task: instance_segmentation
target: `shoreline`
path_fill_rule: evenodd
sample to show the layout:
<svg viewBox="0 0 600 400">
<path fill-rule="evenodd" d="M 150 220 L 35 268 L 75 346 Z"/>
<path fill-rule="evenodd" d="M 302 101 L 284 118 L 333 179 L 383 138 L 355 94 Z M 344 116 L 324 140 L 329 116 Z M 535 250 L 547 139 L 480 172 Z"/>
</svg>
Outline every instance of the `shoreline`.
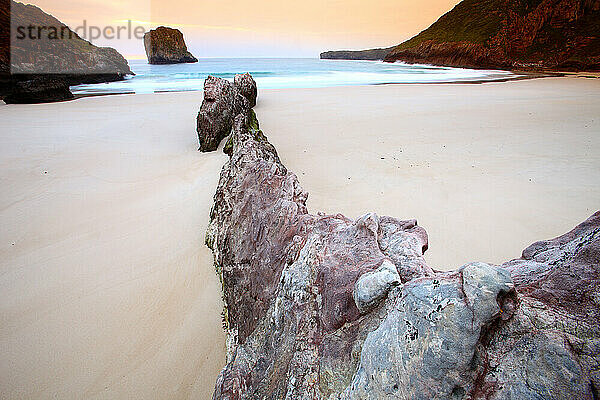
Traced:
<svg viewBox="0 0 600 400">
<path fill-rule="evenodd" d="M 405 85 L 444 85 L 467 84 L 505 83 L 508 82 L 535 79 L 563 77 L 569 75 L 566 73 L 533 73 L 519 72 L 520 76 L 490 79 L 456 80 L 441 82 L 393 82 L 365 84 L 347 85 L 341 85 L 321 87 L 284 88 L 263 89 L 266 90 L 322 89 L 345 87 L 370 86 Z M 90 97 L 114 96 L 125 95 L 146 95 L 168 93 L 202 92 L 203 89 L 193 89 L 189 90 L 161 90 L 150 93 L 123 92 L 121 93 L 103 93 L 75 94 L 73 99 L 58 102 L 56 103 L 68 102 Z"/>
</svg>

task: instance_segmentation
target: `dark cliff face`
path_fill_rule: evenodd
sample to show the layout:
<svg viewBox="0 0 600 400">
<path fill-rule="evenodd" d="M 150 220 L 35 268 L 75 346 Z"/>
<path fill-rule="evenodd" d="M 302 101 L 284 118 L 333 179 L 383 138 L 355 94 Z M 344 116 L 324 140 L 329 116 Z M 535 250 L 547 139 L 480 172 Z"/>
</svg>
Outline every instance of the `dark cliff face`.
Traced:
<svg viewBox="0 0 600 400">
<path fill-rule="evenodd" d="M 0 0 L 1 41 L 0 62 L 0 96 L 6 103 L 36 103 L 67 100 L 73 98 L 68 86 L 86 83 L 97 83 L 121 80 L 127 75 L 133 74 L 125 58 L 114 49 L 97 47 L 83 39 L 56 18 L 44 12 L 39 7 L 6 0 Z M 27 30 L 29 26 L 45 28 L 40 36 L 36 28 L 33 32 L 35 37 L 32 39 Z M 54 27 L 59 34 L 58 38 L 50 38 L 50 32 Z M 11 25 L 15 36 L 11 39 Z M 23 34 L 18 33 L 21 26 Z"/>
<path fill-rule="evenodd" d="M 461 67 L 536 70 L 600 70 L 600 0 L 464 0 L 422 33 L 392 49 L 384 60 L 390 62 L 399 61 Z"/>
<path fill-rule="evenodd" d="M 166 64 L 189 63 L 194 63 L 199 61 L 187 50 L 183 35 L 179 30 L 161 26 L 156 29 L 146 33 L 144 37 L 144 44 L 149 64 Z"/>
</svg>

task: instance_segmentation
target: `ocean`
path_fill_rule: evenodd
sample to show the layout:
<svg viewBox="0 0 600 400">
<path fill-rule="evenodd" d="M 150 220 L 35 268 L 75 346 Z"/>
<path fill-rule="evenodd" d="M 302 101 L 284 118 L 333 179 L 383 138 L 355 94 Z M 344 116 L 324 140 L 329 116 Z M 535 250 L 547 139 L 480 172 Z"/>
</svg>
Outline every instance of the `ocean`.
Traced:
<svg viewBox="0 0 600 400">
<path fill-rule="evenodd" d="M 420 65 L 410 65 L 399 63 L 385 63 L 377 61 L 361 61 L 270 58 L 208 58 L 193 64 L 150 65 L 144 60 L 129 60 L 130 66 L 135 75 L 123 81 L 101 84 L 72 86 L 73 93 L 82 95 L 97 94 L 141 93 L 187 91 L 202 90 L 204 81 L 208 75 L 231 79 L 238 73 L 250 72 L 257 82 L 259 89 L 304 88 L 380 84 L 391 83 L 439 83 L 463 81 L 492 81 L 515 77 L 513 73 L 505 71 L 476 70 Z"/>
</svg>

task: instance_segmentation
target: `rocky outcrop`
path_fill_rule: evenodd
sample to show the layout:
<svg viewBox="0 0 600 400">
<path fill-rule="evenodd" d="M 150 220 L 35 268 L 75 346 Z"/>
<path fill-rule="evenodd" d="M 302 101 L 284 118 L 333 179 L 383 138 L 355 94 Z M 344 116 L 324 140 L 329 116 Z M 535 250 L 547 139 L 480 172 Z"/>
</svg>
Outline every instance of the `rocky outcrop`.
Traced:
<svg viewBox="0 0 600 400">
<path fill-rule="evenodd" d="M 149 64 L 159 64 L 195 63 L 199 61 L 187 50 L 183 35 L 179 30 L 162 26 L 148 32 L 144 36 L 144 45 Z"/>
<path fill-rule="evenodd" d="M 250 74 L 240 74 L 235 76 L 233 83 L 224 79 L 209 76 L 206 80 L 204 86 L 204 98 L 197 119 L 197 130 L 200 146 L 199 150 L 205 152 L 216 150 L 223 138 L 229 135 L 233 125 L 235 117 L 239 114 L 247 114 L 250 109 L 256 105 L 257 91 L 256 83 Z"/>
<path fill-rule="evenodd" d="M 530 246 L 520 259 L 498 266 L 474 262 L 451 272 L 433 271 L 422 258 L 428 247 L 427 233 L 413 220 L 403 221 L 370 213 L 354 221 L 342 215 L 310 214 L 306 206 L 307 195 L 292 172 L 283 165 L 275 149 L 261 131 L 254 112 L 246 105 L 233 119 L 227 150 L 230 158 L 222 169 L 205 242 L 213 251 L 216 269 L 222 284 L 224 305 L 223 322 L 228 335 L 227 364 L 216 381 L 214 399 L 597 399 L 600 380 L 600 211 L 566 235 Z M 214 77 L 207 86 L 209 98 L 220 97 L 214 89 L 231 90 L 225 83 L 215 84 Z"/>
<path fill-rule="evenodd" d="M 3 100 L 8 104 L 29 104 L 53 102 L 69 100 L 74 97 L 69 88 L 69 81 L 65 79 L 45 77 L 32 77 L 31 79 L 23 80 L 16 80 L 12 85 L 10 93 Z"/>
<path fill-rule="evenodd" d="M 383 60 L 387 55 L 394 47 L 388 48 L 382 48 L 363 50 L 352 51 L 352 50 L 329 51 L 321 53 L 320 56 L 321 59 L 331 59 L 354 60 L 369 60 L 374 61 L 379 60 Z"/>
<path fill-rule="evenodd" d="M 70 86 L 86 83 L 97 83 L 121 80 L 132 73 L 126 60 L 114 49 L 97 47 L 82 39 L 74 32 L 58 20 L 35 6 L 6 0 L 0 0 L 0 39 L 2 44 L 0 54 L 0 96 L 6 103 L 35 103 L 68 100 L 74 98 L 69 89 Z M 11 23 L 15 36 L 11 42 L 10 33 Z M 27 32 L 29 27 L 33 27 L 31 35 Z M 51 36 L 53 31 L 58 37 Z"/>
<path fill-rule="evenodd" d="M 464 67 L 536 70 L 600 70 L 600 0 L 498 0 L 494 1 L 474 0 L 464 0 L 425 31 L 393 49 L 386 57 L 386 61 L 403 61 L 413 63 L 425 63 Z"/>
<path fill-rule="evenodd" d="M 391 49 L 385 56 L 385 61 L 390 62 L 396 61 L 457 67 L 537 71 L 556 70 L 567 71 L 600 71 L 600 0 L 463 0 L 455 8 L 444 15 L 427 29 L 411 39 Z M 369 51 L 348 54 L 350 59 L 363 54 L 368 55 Z"/>
</svg>

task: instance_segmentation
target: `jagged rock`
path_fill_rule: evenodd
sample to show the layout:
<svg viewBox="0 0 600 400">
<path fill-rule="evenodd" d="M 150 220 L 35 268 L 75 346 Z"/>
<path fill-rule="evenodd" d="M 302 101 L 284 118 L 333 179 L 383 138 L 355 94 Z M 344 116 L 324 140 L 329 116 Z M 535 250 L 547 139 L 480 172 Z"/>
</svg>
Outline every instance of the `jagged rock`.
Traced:
<svg viewBox="0 0 600 400">
<path fill-rule="evenodd" d="M 452 398 L 455 394 L 466 393 L 473 388 L 477 370 L 473 367 L 472 363 L 483 328 L 495 320 L 501 311 L 497 300 L 514 290 L 508 271 L 482 263 L 475 263 L 463 267 L 457 273 L 443 274 L 409 282 L 397 291 L 388 303 L 387 315 L 378 328 L 369 334 L 362 348 L 360 365 L 352 383 L 340 397 L 344 399 L 410 399 L 421 400 Z"/>
<path fill-rule="evenodd" d="M 360 344 L 353 353 L 354 344 L 362 341 L 361 327 L 373 324 L 372 314 L 362 317 L 354 301 L 353 291 L 358 278 L 365 273 L 376 270 L 387 258 L 380 248 L 377 240 L 381 219 L 375 215 L 354 221 L 342 216 L 321 216 L 308 214 L 305 203 L 308 195 L 299 187 L 297 178 L 282 165 L 275 150 L 259 129 L 251 112 L 249 117 L 239 113 L 231 135 L 231 160 L 224 167 L 216 194 L 206 243 L 214 250 L 217 269 L 222 280 L 226 306 L 225 321 L 229 337 L 229 365 L 219 378 L 215 398 L 284 398 L 286 393 L 301 398 L 317 395 L 321 390 L 330 391 L 345 383 L 337 378 L 344 375 L 349 384 Z M 319 371 L 336 377 L 328 383 L 319 380 Z M 405 224 L 417 236 L 425 235 L 413 223 Z M 350 252 L 338 251 L 353 248 Z"/>
<path fill-rule="evenodd" d="M 252 108 L 256 105 L 257 93 L 257 87 L 256 83 L 253 78 L 249 73 L 235 75 L 234 84 L 240 91 L 243 96 L 247 99 L 249 103 L 249 107 Z"/>
<path fill-rule="evenodd" d="M 144 45 L 149 64 L 159 64 L 195 63 L 199 61 L 189 52 L 185 43 L 183 35 L 179 30 L 161 26 L 144 34 Z"/>
<path fill-rule="evenodd" d="M 224 324 L 228 337 L 228 361 L 217 380 L 213 399 L 597 399 L 600 365 L 599 291 L 600 237 L 600 212 L 568 234 L 551 241 L 537 243 L 524 251 L 522 258 L 499 266 L 471 262 L 454 272 L 437 272 L 428 267 L 422 257 L 428 246 L 427 233 L 414 222 L 368 214 L 356 220 L 339 215 L 309 214 L 306 205 L 307 195 L 300 186 L 297 177 L 282 164 L 275 149 L 261 131 L 253 110 L 244 109 L 234 117 L 228 143 L 229 161 L 223 166 L 205 241 L 214 253 L 216 269 L 222 282 L 224 305 Z M 207 85 L 210 99 L 221 96 L 215 90 L 231 91 L 231 85 Z"/>
<path fill-rule="evenodd" d="M 253 78 L 248 74 L 234 76 L 234 83 L 221 78 L 210 76 L 206 79 L 204 86 L 204 98 L 197 119 L 197 130 L 201 152 L 215 151 L 222 140 L 230 134 L 235 117 L 239 114 L 247 114 L 256 103 L 257 89 Z"/>
</svg>

